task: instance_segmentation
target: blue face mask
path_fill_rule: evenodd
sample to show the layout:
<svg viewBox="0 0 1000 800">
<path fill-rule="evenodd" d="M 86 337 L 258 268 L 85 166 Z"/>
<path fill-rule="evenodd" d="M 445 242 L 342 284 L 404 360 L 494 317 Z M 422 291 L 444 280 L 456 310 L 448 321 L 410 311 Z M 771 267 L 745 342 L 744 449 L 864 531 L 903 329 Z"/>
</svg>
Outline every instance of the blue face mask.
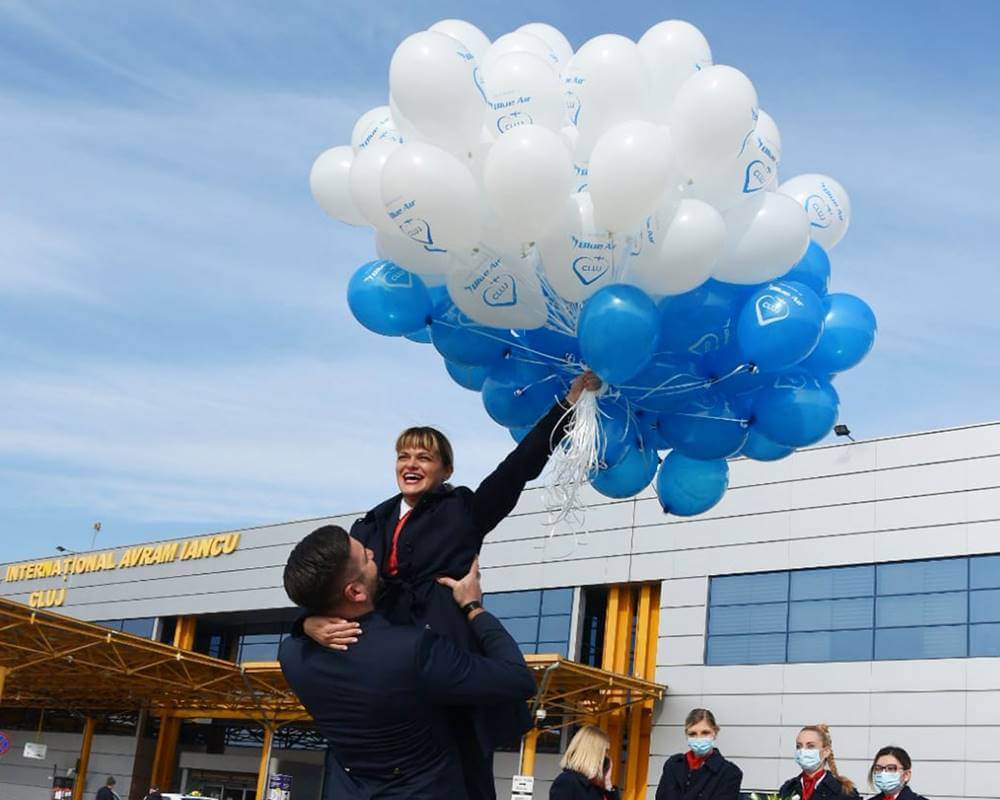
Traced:
<svg viewBox="0 0 1000 800">
<path fill-rule="evenodd" d="M 819 750 L 814 748 L 808 749 L 797 749 L 795 759 L 798 765 L 804 770 L 810 773 L 815 771 L 822 764 L 822 758 Z"/>
<path fill-rule="evenodd" d="M 882 772 L 874 774 L 874 783 L 879 790 L 885 794 L 893 793 L 901 786 L 902 780 L 900 773 L 896 772 Z"/>
<path fill-rule="evenodd" d="M 688 738 L 688 745 L 692 752 L 699 757 L 703 757 L 712 751 L 714 747 L 714 738 Z"/>
</svg>

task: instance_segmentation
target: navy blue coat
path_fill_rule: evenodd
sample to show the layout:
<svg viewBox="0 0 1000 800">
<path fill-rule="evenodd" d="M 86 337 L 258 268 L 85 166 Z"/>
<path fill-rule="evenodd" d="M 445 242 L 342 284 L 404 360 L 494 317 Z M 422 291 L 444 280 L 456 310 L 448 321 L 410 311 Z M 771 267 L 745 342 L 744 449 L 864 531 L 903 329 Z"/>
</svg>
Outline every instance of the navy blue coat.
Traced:
<svg viewBox="0 0 1000 800">
<path fill-rule="evenodd" d="M 859 800 L 860 796 L 856 789 L 847 790 L 840 780 L 828 771 L 815 788 L 811 800 Z M 801 774 L 786 781 L 779 790 L 779 797 L 787 799 L 797 795 L 801 797 L 802 793 Z"/>
<path fill-rule="evenodd" d="M 476 645 L 485 655 L 464 652 L 449 640 L 423 628 L 391 625 L 378 611 L 359 618 L 366 634 L 345 652 L 331 651 L 305 637 L 288 637 L 280 647 L 279 660 L 288 683 L 315 720 L 341 770 L 330 769 L 327 777 L 336 783 L 324 795 L 335 798 L 434 800 L 460 800 L 467 797 L 457 741 L 447 719 L 446 706 L 525 701 L 535 693 L 535 681 L 516 643 L 494 616 L 484 612 L 468 624 Z"/>
<path fill-rule="evenodd" d="M 549 800 L 620 800 L 620 794 L 617 788 L 607 790 L 594 784 L 583 775 L 572 770 L 564 769 L 560 775 L 553 781 L 549 791 Z"/>
<path fill-rule="evenodd" d="M 734 764 L 723 757 L 716 748 L 698 770 L 690 770 L 685 752 L 673 755 L 665 762 L 654 800 L 739 800 L 742 780 L 742 771 Z"/>
<path fill-rule="evenodd" d="M 894 799 L 895 800 L 926 800 L 928 799 L 916 793 L 906 784 Z M 887 800 L 884 794 L 880 792 L 871 799 L 873 800 Z"/>
</svg>

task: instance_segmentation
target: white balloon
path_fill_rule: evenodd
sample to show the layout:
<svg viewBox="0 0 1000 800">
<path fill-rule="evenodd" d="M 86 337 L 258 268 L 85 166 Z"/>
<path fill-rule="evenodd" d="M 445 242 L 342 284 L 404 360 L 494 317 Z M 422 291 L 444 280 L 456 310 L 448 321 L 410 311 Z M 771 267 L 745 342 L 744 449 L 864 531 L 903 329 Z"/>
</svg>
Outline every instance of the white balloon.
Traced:
<svg viewBox="0 0 1000 800">
<path fill-rule="evenodd" d="M 574 161 L 573 166 L 575 179 L 573 193 L 587 192 L 589 185 L 589 162 L 580 162 Z"/>
<path fill-rule="evenodd" d="M 589 191 L 593 202 L 595 222 L 598 226 L 619 233 L 634 231 L 658 204 L 668 187 L 679 183 L 679 172 L 676 167 L 669 133 L 663 126 L 641 120 L 631 120 L 617 125 L 606 131 L 596 143 L 589 161 Z"/>
<path fill-rule="evenodd" d="M 476 322 L 496 328 L 528 329 L 542 327 L 548 318 L 547 305 L 532 262 L 525 257 L 502 255 L 483 246 L 473 250 L 452 255 L 447 281 L 448 292 L 455 305 L 465 314 Z"/>
<path fill-rule="evenodd" d="M 659 122 L 668 122 L 671 105 L 682 84 L 693 74 L 712 65 L 712 54 L 708 43 L 701 31 L 689 23 L 679 20 L 668 20 L 660 22 L 648 29 L 638 41 L 638 47 L 650 79 L 651 118 Z"/>
<path fill-rule="evenodd" d="M 473 176 L 465 165 L 445 150 L 426 143 L 405 143 L 395 149 L 383 166 L 381 180 L 381 195 L 386 211 L 402 232 L 427 248 L 453 249 L 472 246 L 480 239 L 481 225 L 480 210 L 481 196 Z"/>
<path fill-rule="evenodd" d="M 399 143 L 403 138 L 394 123 L 390 107 L 387 105 L 374 108 L 362 115 L 357 121 L 352 132 L 351 143 L 355 153 L 375 142 L 387 140 Z"/>
<path fill-rule="evenodd" d="M 811 237 L 826 250 L 832 249 L 846 234 L 851 219 L 851 206 L 849 196 L 841 184 L 828 176 L 817 174 L 802 174 L 782 183 L 778 190 L 782 194 L 794 198 L 807 212 L 810 225 Z"/>
<path fill-rule="evenodd" d="M 397 230 L 390 232 L 377 230 L 375 241 L 376 252 L 379 257 L 393 262 L 410 272 L 421 275 L 427 285 L 432 285 L 426 281 L 428 276 L 443 276 L 450 267 L 450 254 L 442 248 L 428 247 L 404 235 Z M 436 285 L 444 282 L 443 278 Z"/>
<path fill-rule="evenodd" d="M 773 118 L 766 112 L 759 108 L 757 124 L 755 130 L 761 141 L 775 162 L 780 163 L 781 159 L 782 149 L 780 132 Z"/>
<path fill-rule="evenodd" d="M 602 134 L 614 125 L 629 120 L 646 118 L 648 109 L 648 88 L 646 74 L 638 48 L 629 38 L 615 34 L 604 34 L 589 40 L 575 54 L 563 71 L 569 121 L 577 127 L 579 135 L 576 154 L 577 160 L 587 160 L 592 149 Z"/>
<path fill-rule="evenodd" d="M 690 174 L 703 173 L 719 162 L 726 162 L 740 155 L 755 127 L 758 112 L 756 91 L 747 77 L 740 71 L 728 66 L 715 65 L 695 73 L 682 85 L 676 96 L 669 115 L 671 133 L 681 165 Z"/>
<path fill-rule="evenodd" d="M 589 194 L 583 192 L 570 195 L 564 206 L 562 219 L 553 231 L 538 240 L 537 244 L 543 263 L 544 274 L 552 288 L 564 299 L 571 302 L 582 302 L 599 289 L 617 280 L 620 271 L 618 261 L 624 255 L 620 241 L 611 232 L 597 229 L 593 219 L 593 207 Z"/>
<path fill-rule="evenodd" d="M 435 23 L 429 27 L 429 31 L 440 33 L 453 37 L 463 44 L 474 56 L 478 60 L 483 56 L 490 45 L 490 40 L 478 27 L 466 21 L 457 19 L 446 19 Z"/>
<path fill-rule="evenodd" d="M 695 199 L 682 199 L 668 225 L 659 224 L 655 216 L 650 217 L 640 234 L 641 250 L 630 261 L 627 272 L 628 280 L 648 293 L 656 295 L 674 295 L 692 290 L 709 278 L 722 252 L 726 239 L 726 225 L 721 215 L 711 205 Z"/>
<path fill-rule="evenodd" d="M 402 113 L 425 139 L 444 148 L 461 150 L 475 144 L 480 132 L 485 98 L 475 78 L 476 61 L 472 53 L 453 37 L 439 32 L 423 31 L 408 36 L 394 51 L 389 70 L 390 95 Z"/>
<path fill-rule="evenodd" d="M 488 85 L 493 67 L 500 58 L 510 53 L 517 52 L 527 52 L 535 54 L 547 62 L 555 74 L 557 72 L 559 60 L 555 53 L 544 40 L 533 34 L 521 32 L 506 33 L 493 42 L 483 57 L 480 66 L 485 80 Z"/>
<path fill-rule="evenodd" d="M 389 106 L 392 118 L 393 125 L 400 134 L 403 141 L 411 142 L 424 140 L 415 127 L 401 112 L 394 98 L 390 94 L 389 101 Z"/>
<path fill-rule="evenodd" d="M 493 63 L 486 89 L 487 97 L 486 126 L 494 138 L 520 125 L 533 124 L 559 131 L 565 124 L 565 108 L 562 84 L 546 60 L 532 53 L 519 51 L 505 54 Z"/>
<path fill-rule="evenodd" d="M 528 33 L 536 36 L 545 41 L 558 58 L 558 63 L 564 66 L 574 54 L 571 44 L 562 32 L 553 26 L 545 23 L 536 22 L 523 25 L 518 28 L 516 32 Z"/>
<path fill-rule="evenodd" d="M 741 154 L 736 158 L 714 165 L 703 173 L 695 173 L 691 176 L 693 184 L 690 188 L 691 195 L 707 202 L 724 212 L 765 191 L 775 191 L 778 178 L 778 164 L 772 149 L 756 129 L 748 140 Z"/>
<path fill-rule="evenodd" d="M 487 200 L 503 225 L 518 241 L 530 241 L 545 233 L 557 224 L 564 212 L 564 205 L 572 190 L 575 179 L 571 156 L 559 134 L 538 125 L 525 125 L 512 130 L 500 138 L 492 147 L 486 159 L 483 176 Z"/>
<path fill-rule="evenodd" d="M 326 150 L 315 160 L 310 173 L 310 188 L 315 200 L 327 214 L 342 222 L 352 225 L 366 225 L 366 220 L 354 205 L 351 196 L 349 181 L 349 175 L 354 156 L 353 148 L 347 144 Z"/>
<path fill-rule="evenodd" d="M 351 166 L 349 180 L 351 196 L 355 207 L 369 223 L 378 230 L 388 232 L 398 232 L 397 225 L 388 216 L 381 198 L 381 173 L 388 158 L 400 145 L 397 141 L 381 140 L 369 144 L 356 155 Z"/>
<path fill-rule="evenodd" d="M 713 273 L 716 278 L 731 283 L 754 284 L 773 279 L 783 274 L 802 258 L 809 244 L 809 219 L 804 209 L 792 198 L 773 192 L 765 192 L 762 197 L 725 215 L 727 230 L 725 249 Z"/>
</svg>

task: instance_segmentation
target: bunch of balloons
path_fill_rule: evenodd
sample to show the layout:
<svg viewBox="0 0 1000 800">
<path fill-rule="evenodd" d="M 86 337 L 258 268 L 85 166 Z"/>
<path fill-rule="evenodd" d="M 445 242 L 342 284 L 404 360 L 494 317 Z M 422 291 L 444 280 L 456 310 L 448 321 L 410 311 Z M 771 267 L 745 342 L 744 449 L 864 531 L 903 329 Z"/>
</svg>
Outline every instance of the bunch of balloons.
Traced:
<svg viewBox="0 0 1000 800">
<path fill-rule="evenodd" d="M 783 144 L 774 120 L 760 108 L 752 81 L 734 67 L 716 65 L 702 32 L 684 21 L 663 21 L 635 41 L 614 33 L 597 36 L 574 51 L 564 35 L 549 24 L 531 23 L 491 41 L 468 21 L 444 20 L 403 40 L 390 60 L 388 104 L 363 113 L 348 144 L 332 148 L 317 158 L 309 182 L 321 208 L 342 222 L 374 227 L 377 259 L 359 268 L 350 282 L 347 299 L 354 316 L 371 332 L 429 343 L 443 356 L 448 374 L 462 386 L 481 393 L 486 412 L 518 438 L 548 410 L 582 368 L 593 369 L 606 383 L 599 400 L 600 462 L 590 479 L 596 490 L 614 499 L 633 496 L 655 480 L 664 510 L 681 516 L 701 513 L 718 502 L 727 488 L 730 456 L 772 461 L 826 437 L 838 417 L 834 376 L 857 365 L 873 346 L 877 326 L 871 309 L 857 296 L 828 292 L 831 251 L 848 229 L 852 210 L 845 189 L 831 177 L 806 173 L 778 183 Z"/>
</svg>

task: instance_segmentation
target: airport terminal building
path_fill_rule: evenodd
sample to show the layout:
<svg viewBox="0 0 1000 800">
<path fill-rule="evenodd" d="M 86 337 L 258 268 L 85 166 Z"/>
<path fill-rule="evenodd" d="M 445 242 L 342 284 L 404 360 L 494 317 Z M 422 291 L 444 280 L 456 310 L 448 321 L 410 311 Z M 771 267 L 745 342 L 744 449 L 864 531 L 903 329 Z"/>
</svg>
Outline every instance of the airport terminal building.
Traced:
<svg viewBox="0 0 1000 800">
<path fill-rule="evenodd" d="M 997 797 L 1000 730 L 1000 423 L 810 448 L 777 463 L 731 462 L 730 489 L 718 507 L 693 520 L 664 516 L 652 492 L 619 502 L 588 493 L 585 531 L 547 530 L 541 490 L 527 490 L 513 514 L 488 537 L 482 552 L 487 608 L 498 614 L 527 654 L 557 654 L 582 674 L 615 673 L 655 682 L 666 690 L 604 720 L 615 743 L 618 774 L 631 773 L 626 798 L 652 798 L 665 757 L 686 747 L 681 722 L 691 707 L 711 707 L 722 727 L 718 748 L 744 770 L 744 790 L 772 791 L 798 771 L 792 759 L 795 735 L 802 724 L 830 723 L 838 765 L 868 795 L 867 766 L 880 745 L 901 744 L 914 758 L 913 787 L 936 800 Z M 292 545 L 321 523 L 351 524 L 354 514 L 70 555 L 39 553 L 36 561 L 0 565 L 0 599 L 54 612 L 238 664 L 272 662 L 296 615 L 281 587 L 282 568 Z M 23 660 L 0 683 L 0 789 L 2 800 L 43 800 L 75 770 L 89 729 L 89 769 L 75 796 L 92 797 L 107 775 L 115 775 L 120 796 L 140 800 L 149 786 L 155 750 L 164 791 L 198 792 L 224 800 L 257 800 L 263 751 L 271 773 L 291 776 L 291 800 L 320 800 L 324 745 L 307 720 L 296 719 L 265 736 L 250 719 L 187 715 L 170 722 L 137 708 L 90 718 L 73 708 L 36 709 L 16 701 Z M 545 798 L 569 732 L 558 712 L 540 717 L 533 747 L 534 797 Z M 526 766 L 513 751 L 496 756 L 498 796 L 511 797 L 511 777 Z M 25 758 L 25 743 L 45 744 L 43 757 Z M 166 733 L 174 738 L 170 748 L 156 744 Z"/>
</svg>

